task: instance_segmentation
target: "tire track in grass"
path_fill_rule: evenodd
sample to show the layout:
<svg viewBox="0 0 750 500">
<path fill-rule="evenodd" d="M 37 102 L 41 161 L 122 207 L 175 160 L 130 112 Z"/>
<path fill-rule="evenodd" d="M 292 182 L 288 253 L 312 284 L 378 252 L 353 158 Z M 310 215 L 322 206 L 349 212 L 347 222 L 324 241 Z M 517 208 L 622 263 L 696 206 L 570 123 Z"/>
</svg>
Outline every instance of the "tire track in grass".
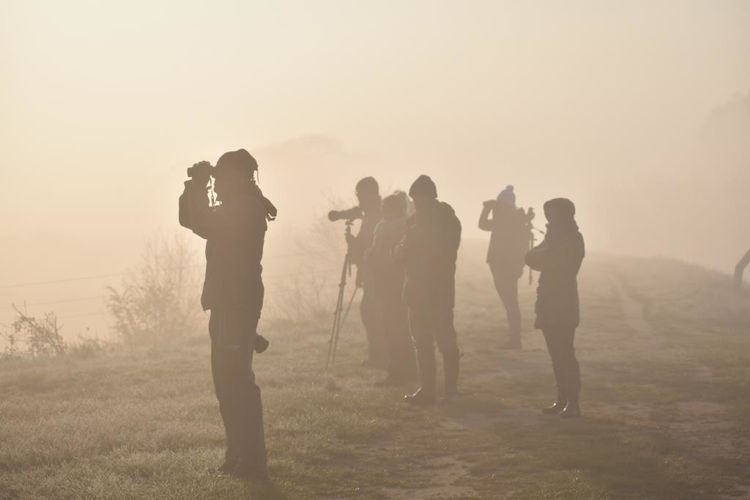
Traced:
<svg viewBox="0 0 750 500">
<path fill-rule="evenodd" d="M 667 407 L 666 411 L 670 418 L 664 421 L 667 434 L 690 450 L 691 455 L 703 460 L 726 463 L 739 460 L 748 461 L 747 450 L 750 444 L 744 439 L 737 439 L 741 432 L 730 419 L 728 406 L 722 403 L 707 401 L 680 401 Z M 656 329 L 648 318 L 652 303 L 636 290 L 623 275 L 615 272 L 613 280 L 625 321 L 633 332 L 633 339 L 646 348 L 649 360 L 690 359 L 688 348 L 664 341 L 657 333 Z M 696 382 L 709 383 L 714 381 L 713 370 L 708 366 L 696 363 L 684 373 Z M 747 477 L 735 476 L 735 492 L 723 498 L 750 498 L 750 487 L 747 483 Z"/>
</svg>

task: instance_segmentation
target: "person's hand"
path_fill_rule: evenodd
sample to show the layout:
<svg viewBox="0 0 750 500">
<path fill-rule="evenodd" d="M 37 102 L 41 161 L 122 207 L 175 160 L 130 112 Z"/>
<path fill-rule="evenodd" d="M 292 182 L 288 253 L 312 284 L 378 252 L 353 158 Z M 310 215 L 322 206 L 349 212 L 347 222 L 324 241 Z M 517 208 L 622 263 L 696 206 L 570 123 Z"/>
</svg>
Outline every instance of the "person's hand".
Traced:
<svg viewBox="0 0 750 500">
<path fill-rule="evenodd" d="M 495 206 L 496 202 L 496 200 L 486 200 L 488 201 L 484 201 L 483 204 L 484 208 L 492 208 Z"/>
</svg>

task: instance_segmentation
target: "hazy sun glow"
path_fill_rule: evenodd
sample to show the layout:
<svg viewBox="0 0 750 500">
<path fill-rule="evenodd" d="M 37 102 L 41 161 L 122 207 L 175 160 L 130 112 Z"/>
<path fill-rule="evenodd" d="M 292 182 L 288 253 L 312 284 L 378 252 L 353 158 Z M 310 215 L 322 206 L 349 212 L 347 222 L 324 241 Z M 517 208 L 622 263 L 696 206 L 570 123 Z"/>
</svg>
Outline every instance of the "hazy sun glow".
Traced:
<svg viewBox="0 0 750 500">
<path fill-rule="evenodd" d="M 401 2 L 290 1 L 278 2 L 173 2 L 19 1 L 0 1 L 0 139 L 5 187 L 0 206 L 6 217 L 1 237 L 0 285 L 117 272 L 134 263 L 144 239 L 156 231 L 176 232 L 176 202 L 186 167 L 199 160 L 215 161 L 222 152 L 245 146 L 261 162 L 261 185 L 279 207 L 280 218 L 270 230 L 268 252 L 274 253 L 325 210 L 330 197 L 351 201 L 354 182 L 364 175 L 374 175 L 385 188 L 405 188 L 419 173 L 429 173 L 437 182 L 440 196 L 454 205 L 469 237 L 479 237 L 475 227 L 482 200 L 493 197 L 507 184 L 515 184 L 521 206 L 540 206 L 545 199 L 563 194 L 575 200 L 590 250 L 616 253 L 677 256 L 726 270 L 750 246 L 750 146 L 750 28 L 750 3 L 745 1 Z M 8 287 L 0 290 L 2 302 L 55 299 L 60 293 Z"/>
</svg>

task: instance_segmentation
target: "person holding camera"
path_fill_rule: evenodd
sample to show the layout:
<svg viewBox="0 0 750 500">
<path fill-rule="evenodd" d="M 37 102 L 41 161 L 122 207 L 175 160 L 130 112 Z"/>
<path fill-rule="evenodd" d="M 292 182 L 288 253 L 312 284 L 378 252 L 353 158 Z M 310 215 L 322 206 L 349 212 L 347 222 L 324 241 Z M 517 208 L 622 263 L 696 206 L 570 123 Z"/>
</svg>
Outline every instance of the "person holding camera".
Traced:
<svg viewBox="0 0 750 500">
<path fill-rule="evenodd" d="M 525 260 L 532 269 L 540 271 L 537 292 L 535 328 L 542 330 L 552 362 L 557 388 L 557 400 L 553 405 L 542 410 L 543 414 L 558 415 L 568 418 L 580 416 L 579 397 L 581 382 L 579 365 L 575 354 L 574 343 L 575 331 L 579 324 L 580 317 L 577 278 L 585 253 L 584 241 L 575 220 L 575 205 L 567 198 L 555 198 L 544 203 L 544 212 L 548 221 L 545 239 L 540 244 L 529 251 Z"/>
<path fill-rule="evenodd" d="M 408 402 L 420 405 L 429 405 L 436 401 L 436 364 L 434 346 L 436 342 L 442 354 L 445 384 L 444 388 L 446 399 L 456 395 L 459 370 L 459 350 L 454 326 L 455 284 L 456 261 L 461 235 L 461 224 L 451 206 L 438 200 L 436 185 L 429 176 L 422 175 L 410 186 L 409 195 L 414 202 L 415 212 L 408 220 L 405 236 L 395 253 L 405 263 L 406 275 L 404 290 L 404 299 L 408 307 L 411 333 L 416 346 L 420 388 L 414 393 L 403 397 Z"/>
<path fill-rule="evenodd" d="M 366 177 L 357 182 L 355 190 L 358 201 L 358 205 L 347 210 L 329 212 L 328 216 L 331 221 L 361 219 L 360 227 L 356 236 L 347 231 L 346 236 L 349 262 L 357 266 L 356 281 L 356 286 L 363 289 L 363 293 L 360 307 L 361 319 L 365 330 L 367 341 L 367 357 L 363 365 L 374 367 L 386 367 L 386 349 L 383 328 L 383 318 L 378 303 L 378 296 L 372 286 L 371 274 L 366 267 L 365 254 L 372 245 L 376 226 L 382 219 L 382 202 L 377 181 L 372 177 Z"/>
<path fill-rule="evenodd" d="M 530 245 L 531 235 L 531 221 L 535 214 L 530 207 L 527 213 L 521 208 L 517 208 L 513 186 L 508 185 L 498 196 L 496 200 L 485 201 L 479 220 L 479 229 L 491 232 L 487 258 L 497 292 L 505 308 L 510 339 L 501 347 L 505 349 L 521 349 L 521 314 L 518 297 L 518 280 L 522 276 L 525 263 L 524 259 Z"/>
<path fill-rule="evenodd" d="M 224 464 L 217 469 L 219 473 L 259 480 L 268 480 L 261 397 L 252 368 L 253 350 L 263 351 L 268 343 L 256 333 L 264 296 L 261 265 L 267 222 L 275 217 L 276 209 L 262 194 L 255 181 L 257 162 L 245 149 L 224 153 L 213 168 L 208 162 L 201 162 L 188 169 L 189 180 L 185 182 L 185 189 L 179 200 L 179 223 L 206 240 L 206 270 L 201 302 L 203 310 L 210 310 L 209 330 L 211 341 L 211 369 L 221 416 L 225 427 L 227 444 Z M 212 177 L 216 200 L 208 201 L 207 188 Z"/>
</svg>

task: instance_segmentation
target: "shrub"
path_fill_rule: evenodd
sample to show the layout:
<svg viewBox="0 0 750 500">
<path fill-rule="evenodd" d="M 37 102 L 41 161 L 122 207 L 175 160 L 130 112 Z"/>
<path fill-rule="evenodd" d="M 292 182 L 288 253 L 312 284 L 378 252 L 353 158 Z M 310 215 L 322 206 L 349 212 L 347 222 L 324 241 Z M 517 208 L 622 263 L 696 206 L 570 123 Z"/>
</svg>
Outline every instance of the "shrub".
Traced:
<svg viewBox="0 0 750 500">
<path fill-rule="evenodd" d="M 141 341 L 147 339 L 159 340 L 179 337 L 196 329 L 199 309 L 199 291 L 198 268 L 194 254 L 188 247 L 184 239 L 176 237 L 170 241 L 165 241 L 155 238 L 147 242 L 139 267 L 127 275 L 119 289 L 108 287 L 107 307 L 115 319 L 114 329 L 124 341 Z"/>
<path fill-rule="evenodd" d="M 343 234 L 343 223 L 332 224 L 326 217 L 319 217 L 296 242 L 296 258 L 288 260 L 287 273 L 282 280 L 272 277 L 267 280 L 266 306 L 265 318 L 297 324 L 311 323 L 318 326 L 327 324 L 334 307 L 340 274 L 340 267 L 346 251 Z M 351 277 L 347 292 L 353 290 L 354 276 Z M 337 206 L 332 201 L 331 206 Z"/>
<path fill-rule="evenodd" d="M 56 313 L 50 312 L 46 313 L 39 319 L 28 314 L 25 307 L 21 309 L 13 305 L 17 317 L 12 323 L 9 330 L 5 333 L 6 341 L 6 356 L 13 357 L 19 357 L 26 356 L 34 358 L 56 356 L 62 355 L 67 351 L 68 347 L 60 333 L 62 326 L 58 324 Z"/>
</svg>

